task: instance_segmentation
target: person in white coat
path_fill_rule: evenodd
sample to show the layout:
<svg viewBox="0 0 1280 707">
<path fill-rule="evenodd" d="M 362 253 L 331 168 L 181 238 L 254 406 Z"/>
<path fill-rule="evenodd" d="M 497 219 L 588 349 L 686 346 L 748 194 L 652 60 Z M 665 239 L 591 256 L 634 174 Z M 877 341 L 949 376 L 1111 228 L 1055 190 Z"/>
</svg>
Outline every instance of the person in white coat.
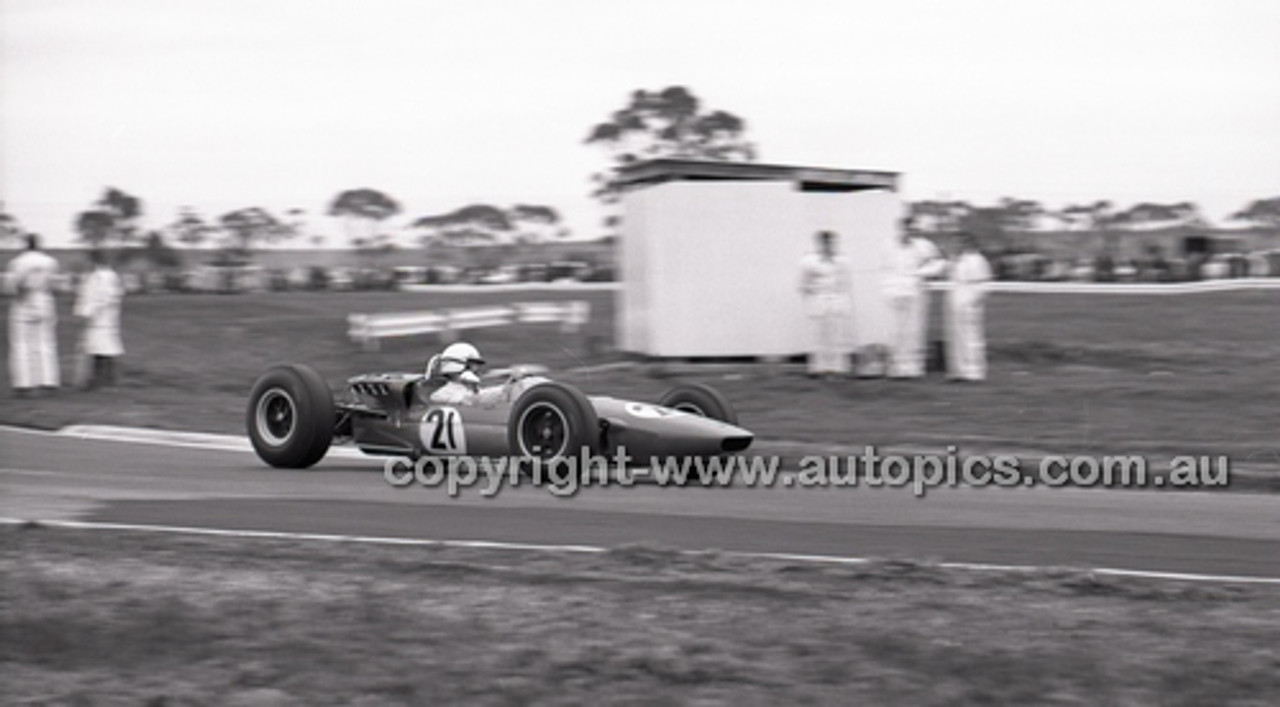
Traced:
<svg viewBox="0 0 1280 707">
<path fill-rule="evenodd" d="M 93 368 L 85 387 L 92 388 L 104 385 L 114 385 L 116 377 L 115 360 L 124 353 L 121 337 L 121 312 L 124 289 L 119 275 L 109 265 L 103 252 L 95 249 L 90 255 L 95 268 L 86 276 L 81 285 L 75 312 L 85 323 L 83 339 L 84 354 L 92 359 Z"/>
<path fill-rule="evenodd" d="M 976 239 L 970 234 L 964 233 L 959 236 L 960 252 L 951 267 L 950 278 L 951 286 L 947 301 L 947 369 L 949 379 L 957 381 L 980 381 L 986 378 L 985 300 L 992 274 L 991 266 L 978 249 Z"/>
<path fill-rule="evenodd" d="M 830 231 L 822 231 L 816 234 L 817 251 L 806 255 L 802 260 L 800 289 L 811 325 L 811 352 L 808 358 L 808 373 L 811 377 L 840 375 L 848 375 L 850 368 L 847 324 L 851 312 L 850 285 L 847 262 L 836 253 L 836 235 Z"/>
<path fill-rule="evenodd" d="M 887 293 L 891 309 L 890 360 L 888 373 L 891 378 L 907 379 L 924 377 L 925 369 L 925 342 L 928 318 L 929 293 L 926 280 L 939 276 L 945 271 L 946 263 L 936 246 L 928 239 L 915 233 L 909 220 L 904 220 L 899 243 L 893 250 L 889 261 L 890 271 L 887 278 Z"/>
<path fill-rule="evenodd" d="M 29 395 L 37 388 L 51 390 L 60 386 L 60 372 L 56 339 L 57 314 L 52 282 L 58 270 L 58 262 L 40 249 L 39 237 L 35 234 L 28 234 L 26 250 L 9 263 L 5 282 L 7 293 L 13 297 L 9 309 L 9 331 L 11 384 L 18 397 Z"/>
</svg>

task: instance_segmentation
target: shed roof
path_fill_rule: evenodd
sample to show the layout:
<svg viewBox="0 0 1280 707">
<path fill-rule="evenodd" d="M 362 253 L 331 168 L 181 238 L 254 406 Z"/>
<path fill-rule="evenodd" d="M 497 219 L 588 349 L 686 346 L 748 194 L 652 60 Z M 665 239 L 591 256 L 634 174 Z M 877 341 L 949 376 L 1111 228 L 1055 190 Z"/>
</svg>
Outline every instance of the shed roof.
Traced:
<svg viewBox="0 0 1280 707">
<path fill-rule="evenodd" d="M 614 183 L 624 187 L 636 187 L 678 180 L 719 181 L 746 180 L 795 182 L 800 189 L 816 191 L 851 191 L 874 188 L 897 190 L 899 172 L 824 168 L 760 163 L 674 159 L 656 159 L 625 165 L 619 169 Z"/>
</svg>

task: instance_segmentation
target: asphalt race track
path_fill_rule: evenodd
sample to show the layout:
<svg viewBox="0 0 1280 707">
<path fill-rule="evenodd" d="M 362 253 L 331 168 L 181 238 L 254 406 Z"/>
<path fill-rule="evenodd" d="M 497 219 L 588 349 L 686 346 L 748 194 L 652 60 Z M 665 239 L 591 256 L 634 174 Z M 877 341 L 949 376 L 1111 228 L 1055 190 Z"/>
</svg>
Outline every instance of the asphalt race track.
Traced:
<svg viewBox="0 0 1280 707">
<path fill-rule="evenodd" d="M 1006 565 L 1087 567 L 1158 572 L 1280 578 L 1280 498 L 1267 494 L 1056 489 L 933 489 L 922 499 L 905 489 L 667 488 L 650 485 L 587 487 L 568 499 L 529 485 L 507 488 L 493 498 L 482 498 L 477 487 L 451 499 L 442 488 L 393 488 L 384 480 L 381 460 L 334 455 L 308 472 L 270 469 L 246 451 L 191 448 L 97 440 L 0 427 L 0 517 L 27 520 L 76 520 L 131 524 L 449 540 L 490 541 L 547 545 L 604 546 L 639 543 L 678 548 L 851 557 L 880 557 Z"/>
</svg>

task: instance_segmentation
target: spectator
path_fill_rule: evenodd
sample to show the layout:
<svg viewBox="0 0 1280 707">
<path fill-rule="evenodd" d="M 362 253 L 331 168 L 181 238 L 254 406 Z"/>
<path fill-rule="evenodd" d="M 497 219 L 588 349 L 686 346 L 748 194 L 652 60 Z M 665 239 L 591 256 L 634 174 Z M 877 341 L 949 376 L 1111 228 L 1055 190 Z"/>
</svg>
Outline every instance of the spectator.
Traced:
<svg viewBox="0 0 1280 707">
<path fill-rule="evenodd" d="M 124 290 L 120 277 L 108 263 L 104 252 L 95 248 L 90 255 L 94 268 L 81 285 L 75 311 L 76 315 L 85 319 L 83 344 L 85 355 L 92 358 L 92 370 L 86 382 L 86 388 L 115 385 L 115 360 L 124 353 L 121 338 L 120 317 Z"/>
<path fill-rule="evenodd" d="M 1253 251 L 1248 254 L 1248 275 L 1251 277 L 1266 277 L 1271 275 L 1269 261 L 1265 252 L 1259 251 Z"/>
<path fill-rule="evenodd" d="M 1110 253 L 1104 250 L 1096 256 L 1094 264 L 1094 277 L 1096 282 L 1110 282 L 1114 281 L 1114 262 Z"/>
<path fill-rule="evenodd" d="M 1146 282 L 1160 282 L 1168 280 L 1169 265 L 1164 259 L 1161 248 L 1155 244 L 1148 244 L 1145 249 L 1145 255 L 1139 262 L 1139 280 Z"/>
<path fill-rule="evenodd" d="M 1208 258 L 1207 254 L 1203 252 L 1194 252 L 1187 255 L 1186 264 L 1187 279 L 1200 281 L 1203 277 L 1202 269 Z"/>
<path fill-rule="evenodd" d="M 9 326 L 11 382 L 16 396 L 25 397 L 38 387 L 47 391 L 55 389 L 60 385 L 60 373 L 56 342 L 56 303 L 52 292 L 54 276 L 59 268 L 54 258 L 41 250 L 38 234 L 28 234 L 26 250 L 8 264 L 6 283 L 12 297 Z"/>
<path fill-rule="evenodd" d="M 989 264 L 977 248 L 976 239 L 967 233 L 960 236 L 961 252 L 952 264 L 950 273 L 951 287 L 947 301 L 947 376 L 954 381 L 980 381 L 986 378 L 986 352 L 984 322 L 985 299 L 992 272 Z"/>
<path fill-rule="evenodd" d="M 1039 281 L 1047 279 L 1049 273 L 1050 263 L 1050 259 L 1045 255 L 1041 253 L 1037 253 L 1034 257 L 1033 264 L 1033 272 L 1032 279 Z"/>
<path fill-rule="evenodd" d="M 817 252 L 806 255 L 801 264 L 801 289 L 806 311 L 811 322 L 811 353 L 808 359 L 808 374 L 812 377 L 838 375 L 846 375 L 851 371 L 846 333 L 851 312 L 849 277 L 845 260 L 836 254 L 835 234 L 830 231 L 822 231 L 816 234 Z"/>
<path fill-rule="evenodd" d="M 1223 255 L 1216 255 L 1202 263 L 1200 267 L 1200 275 L 1201 279 L 1223 279 L 1231 276 L 1231 266 L 1229 258 Z"/>
<path fill-rule="evenodd" d="M 886 282 L 892 313 L 890 377 L 900 379 L 921 378 L 924 374 L 924 355 L 929 293 L 925 281 L 942 273 L 946 264 L 936 246 L 929 240 L 915 233 L 909 220 L 903 221 L 899 244 L 890 256 L 890 271 Z"/>
</svg>

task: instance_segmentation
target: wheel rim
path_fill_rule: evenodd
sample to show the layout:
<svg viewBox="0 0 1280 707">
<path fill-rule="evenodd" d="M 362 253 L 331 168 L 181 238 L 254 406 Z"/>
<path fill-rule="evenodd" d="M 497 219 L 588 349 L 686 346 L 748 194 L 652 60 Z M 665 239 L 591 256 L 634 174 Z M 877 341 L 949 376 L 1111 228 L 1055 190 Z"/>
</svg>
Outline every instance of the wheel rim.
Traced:
<svg viewBox="0 0 1280 707">
<path fill-rule="evenodd" d="M 692 402 L 681 402 L 672 407 L 673 409 L 693 414 L 704 417 L 708 416 L 704 409 Z"/>
<path fill-rule="evenodd" d="M 295 432 L 297 423 L 297 409 L 295 401 L 287 391 L 279 387 L 269 389 L 259 399 L 256 412 L 256 427 L 261 438 L 270 446 L 280 446 L 286 443 Z"/>
<path fill-rule="evenodd" d="M 569 424 L 563 412 L 555 405 L 540 402 L 532 405 L 523 412 L 518 424 L 518 438 L 521 454 L 548 460 L 565 453 L 568 444 Z"/>
</svg>

